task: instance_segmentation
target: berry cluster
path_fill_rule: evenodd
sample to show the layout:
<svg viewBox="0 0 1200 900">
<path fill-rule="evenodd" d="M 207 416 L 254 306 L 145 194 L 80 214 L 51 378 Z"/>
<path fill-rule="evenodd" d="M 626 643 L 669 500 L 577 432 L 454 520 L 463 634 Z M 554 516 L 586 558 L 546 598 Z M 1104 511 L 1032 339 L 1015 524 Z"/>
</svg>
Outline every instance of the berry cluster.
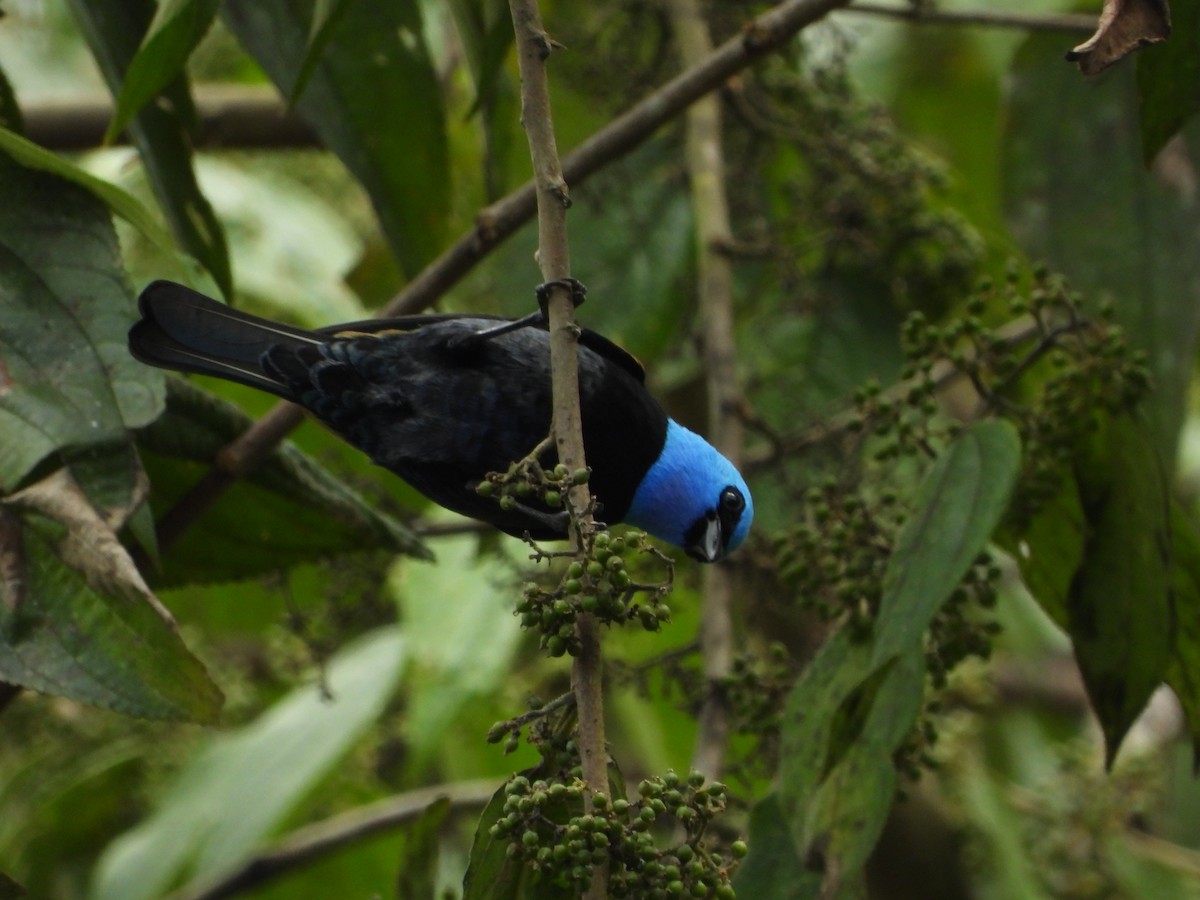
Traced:
<svg viewBox="0 0 1200 900">
<path fill-rule="evenodd" d="M 639 799 L 632 801 L 597 792 L 591 795 L 593 812 L 582 812 L 583 790 L 578 781 L 566 783 L 517 775 L 506 785 L 503 812 L 488 831 L 493 839 L 509 839 L 508 853 L 556 886 L 583 891 L 591 881 L 594 866 L 608 864 L 610 896 L 648 898 L 701 897 L 734 898 L 729 875 L 748 850 L 744 841 L 732 841 L 725 854 L 710 848 L 704 836 L 710 820 L 726 808 L 728 788 L 717 782 L 706 785 L 703 775 L 694 771 L 684 780 L 671 770 L 665 776 L 648 778 L 638 785 Z M 659 847 L 653 831 L 666 823 L 672 818 L 683 838 L 668 848 Z"/>
<path fill-rule="evenodd" d="M 553 470 L 546 471 L 537 460 L 535 454 L 511 465 L 506 473 L 492 472 L 476 486 L 476 493 L 483 498 L 496 498 L 501 509 L 508 511 L 516 509 L 518 505 L 535 499 L 545 506 L 554 509 L 562 507 L 567 492 L 571 486 L 586 484 L 590 477 L 590 469 L 582 468 L 572 472 L 563 464 L 556 465 Z"/>
<path fill-rule="evenodd" d="M 575 629 L 578 614 L 589 612 L 608 625 L 637 621 L 648 631 L 658 631 L 670 618 L 671 611 L 665 600 L 673 585 L 673 562 L 652 546 L 644 532 L 630 529 L 618 537 L 602 530 L 592 535 L 582 552 L 568 564 L 557 584 L 550 587 L 533 582 L 527 583 L 516 609 L 523 627 L 537 629 L 541 632 L 540 646 L 552 656 L 575 655 L 580 651 Z M 666 576 L 662 582 L 645 583 L 634 581 L 627 568 L 626 557 L 632 554 L 652 556 L 665 566 Z M 538 558 L 547 558 L 563 554 L 538 552 Z M 637 600 L 639 594 L 647 595 L 645 600 Z"/>
</svg>

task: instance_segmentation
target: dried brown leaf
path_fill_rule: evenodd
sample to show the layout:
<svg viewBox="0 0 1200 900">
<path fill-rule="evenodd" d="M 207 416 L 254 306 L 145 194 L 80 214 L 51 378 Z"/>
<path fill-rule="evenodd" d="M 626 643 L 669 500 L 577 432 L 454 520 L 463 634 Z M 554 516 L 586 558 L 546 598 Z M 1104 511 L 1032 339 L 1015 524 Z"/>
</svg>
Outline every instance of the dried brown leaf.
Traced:
<svg viewBox="0 0 1200 900">
<path fill-rule="evenodd" d="M 1167 0 L 1104 0 L 1097 30 L 1093 36 L 1067 53 L 1066 60 L 1077 62 L 1081 71 L 1088 76 L 1095 75 L 1136 49 L 1166 40 L 1171 31 L 1170 16 Z"/>
<path fill-rule="evenodd" d="M 127 596 L 131 594 L 145 600 L 168 625 L 175 626 L 174 618 L 149 588 L 116 533 L 144 497 L 146 487 L 143 474 L 138 489 L 128 505 L 118 508 L 99 510 L 93 505 L 67 469 L 62 468 L 40 481 L 2 500 L 7 507 L 39 513 L 65 529 L 57 548 L 63 561 L 83 575 L 94 589 L 107 593 Z"/>
</svg>

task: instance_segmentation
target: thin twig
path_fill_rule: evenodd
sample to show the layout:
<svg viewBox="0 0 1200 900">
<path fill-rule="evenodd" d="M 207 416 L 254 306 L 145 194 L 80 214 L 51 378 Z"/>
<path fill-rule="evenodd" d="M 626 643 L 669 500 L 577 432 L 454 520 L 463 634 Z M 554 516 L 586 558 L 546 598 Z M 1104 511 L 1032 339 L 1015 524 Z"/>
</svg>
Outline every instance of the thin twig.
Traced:
<svg viewBox="0 0 1200 900">
<path fill-rule="evenodd" d="M 170 896 L 169 900 L 217 900 L 245 892 L 305 866 L 338 850 L 387 830 L 401 826 L 419 817 L 433 804 L 444 798 L 449 799 L 451 812 L 475 810 L 484 807 L 495 792 L 498 785 L 492 780 L 477 780 L 422 788 L 379 801 L 301 828 L 249 860 L 236 870 L 197 888 L 183 890 Z"/>
<path fill-rule="evenodd" d="M 736 348 L 733 332 L 733 275 L 731 258 L 722 250 L 732 244 L 729 204 L 726 193 L 721 107 L 717 94 L 710 94 L 691 106 L 686 115 L 686 162 L 694 211 L 697 248 L 699 318 L 702 324 L 701 348 L 708 402 L 708 439 L 736 465 L 742 451 L 742 424 L 737 412 L 742 404 L 736 377 Z M 733 626 L 731 610 L 734 591 L 732 571 L 722 566 L 711 566 L 704 569 L 702 609 L 699 631 L 705 686 L 692 765 L 712 780 L 721 776 L 730 730 L 728 699 L 721 685 L 731 670 L 733 658 Z M 667 8 L 683 65 L 692 66 L 712 54 L 711 36 L 697 0 L 671 0 Z"/>
<path fill-rule="evenodd" d="M 1036 14 L 997 10 L 946 10 L 926 3 L 910 4 L 904 6 L 864 2 L 857 2 L 848 6 L 845 12 L 901 19 L 915 23 L 1008 28 L 1027 31 L 1047 31 L 1074 34 L 1090 34 L 1096 30 L 1096 17 L 1083 14 Z"/>
<path fill-rule="evenodd" d="M 586 467 L 580 406 L 578 367 L 578 328 L 571 291 L 565 281 L 571 275 L 565 212 L 570 205 L 568 187 L 562 173 L 555 141 L 546 66 L 553 44 L 542 25 L 537 0 L 509 0 L 515 33 L 521 84 L 521 118 L 528 140 L 536 188 L 539 242 L 537 256 L 544 280 L 552 285 L 547 308 L 550 334 L 553 415 L 552 428 L 558 459 L 572 473 Z M 598 623 L 591 614 L 580 613 L 575 630 L 581 647 L 573 662 L 572 687 L 576 697 L 577 737 L 583 781 L 585 812 L 592 812 L 592 792 L 608 792 L 607 755 L 603 709 L 602 666 Z M 570 547 L 577 550 L 583 547 L 582 535 L 592 526 L 591 495 L 586 485 L 572 485 L 566 494 L 571 513 Z M 599 900 L 607 896 L 608 865 L 595 864 L 587 897 Z"/>
<path fill-rule="evenodd" d="M 750 22 L 740 35 L 722 44 L 711 56 L 661 87 L 565 156 L 562 162 L 564 179 L 574 184 L 633 150 L 699 98 L 721 86 L 727 79 L 790 40 L 801 29 L 844 5 L 848 0 L 788 0 Z M 453 286 L 498 245 L 528 221 L 536 211 L 536 191 L 532 181 L 478 213 L 475 227 L 416 276 L 380 313 L 386 317 L 420 312 Z M 210 472 L 169 510 L 160 526 L 159 546 L 165 553 L 178 537 L 237 480 L 258 465 L 303 418 L 300 409 L 283 401 L 222 452 L 230 467 L 218 461 Z"/>
</svg>

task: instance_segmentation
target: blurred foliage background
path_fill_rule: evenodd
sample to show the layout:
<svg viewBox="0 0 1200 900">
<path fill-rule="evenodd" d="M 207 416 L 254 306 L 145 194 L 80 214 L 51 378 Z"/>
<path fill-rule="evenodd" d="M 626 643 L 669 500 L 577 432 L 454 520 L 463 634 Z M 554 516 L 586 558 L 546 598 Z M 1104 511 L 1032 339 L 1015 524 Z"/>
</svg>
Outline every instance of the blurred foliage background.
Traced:
<svg viewBox="0 0 1200 900">
<path fill-rule="evenodd" d="M 1200 897 L 1200 789 L 1192 776 L 1200 701 L 1200 555 L 1187 540 L 1200 491 L 1200 414 L 1191 398 L 1200 312 L 1195 110 L 1200 13 L 1177 2 L 1172 39 L 1087 80 L 1061 57 L 1090 31 L 1071 3 L 959 3 L 952 9 L 994 21 L 961 21 L 938 5 L 838 11 L 722 86 L 725 152 L 733 231 L 734 318 L 757 518 L 752 542 L 732 561 L 737 660 L 727 683 L 735 720 L 727 768 L 731 807 L 712 829 L 718 845 L 748 835 L 751 851 L 734 881 L 742 897 L 845 896 L 850 897 Z M 492 0 L 159 0 L 4 0 L 0 5 L 0 295 L 5 375 L 23 388 L 0 401 L 0 477 L 6 543 L 0 681 L 9 683 L 0 710 L 0 898 L 459 897 L 482 810 L 508 775 L 538 762 L 534 746 L 488 744 L 487 729 L 569 689 L 569 667 L 542 654 L 512 612 L 531 567 L 526 546 L 446 515 L 310 422 L 159 552 L 152 527 L 208 470 L 214 454 L 270 408 L 270 399 L 231 384 L 167 379 L 122 357 L 137 290 L 159 276 L 184 280 L 253 311 L 311 327 L 366 317 L 405 287 L 489 205 L 529 179 L 507 7 Z M 966 609 L 934 614 L 916 658 L 917 704 L 881 757 L 891 779 L 875 795 L 804 806 L 806 779 L 824 780 L 882 729 L 829 700 L 855 661 L 836 626 L 878 613 L 878 570 L 840 597 L 826 520 L 842 521 L 845 558 L 870 541 L 855 513 L 894 492 L 919 508 L 925 466 L 880 450 L 917 432 L 941 451 L 980 398 L 960 383 L 939 383 L 933 404 L 881 415 L 878 391 L 956 356 L 955 339 L 995 338 L 1028 312 L 1080 311 L 1114 330 L 1053 357 L 1008 357 L 1030 380 L 1015 389 L 999 365 L 988 410 L 1024 422 L 1021 485 L 1079 481 L 1081 513 L 1006 523 L 972 572 Z M 590 289 L 579 316 L 644 361 L 653 390 L 685 425 L 705 429 L 691 199 L 678 121 L 571 189 L 572 270 Z M 697 652 L 701 583 L 697 567 L 681 558 L 665 628 L 606 632 L 609 750 L 628 783 L 691 766 L 704 687 Z M 680 70 L 669 14 L 654 0 L 542 3 L 556 51 L 550 69 L 559 147 L 566 153 Z M 538 279 L 531 222 L 438 298 L 437 309 L 526 314 Z M 257 854 L 336 833 L 349 837 L 258 884 L 215 888 Z M 63 559 L 74 533 L 94 544 L 118 531 L 150 584 Z M 98 516 L 80 525 L 27 493 L 64 465 Z M 762 4 L 713 2 L 703 9 L 716 42 L 736 35 Z M 1024 427 L 1055 367 L 1077 374 L 1037 430 Z M 1075 663 L 1083 628 L 1075 603 L 1122 611 Z M 475 881 L 474 896 L 561 896 L 547 885 Z M 1087 487 L 1123 496 L 1119 526 L 1091 518 Z M 1120 564 L 1169 531 L 1174 562 Z M 888 690 L 863 672 L 846 696 L 886 701 Z M 253 141 L 232 113 L 265 100 Z M 1101 438 L 1061 427 L 1101 409 Z M 883 443 L 848 438 L 856 415 Z M 889 546 L 905 517 L 881 514 Z M 1056 571 L 1020 571 L 1029 551 Z M 153 612 L 148 597 L 170 609 L 178 634 Z M 977 432 L 985 456 L 1004 443 Z"/>
</svg>

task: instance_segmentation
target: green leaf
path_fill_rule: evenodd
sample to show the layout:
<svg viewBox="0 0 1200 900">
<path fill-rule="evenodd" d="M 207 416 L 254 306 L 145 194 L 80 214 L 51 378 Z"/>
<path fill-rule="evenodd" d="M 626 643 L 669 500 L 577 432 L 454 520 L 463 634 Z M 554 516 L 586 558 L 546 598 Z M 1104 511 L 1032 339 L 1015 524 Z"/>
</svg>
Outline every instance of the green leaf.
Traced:
<svg viewBox="0 0 1200 900">
<path fill-rule="evenodd" d="M 0 205 L 0 374 L 0 430 L 6 438 L 0 444 L 0 487 L 11 492 L 44 458 L 65 448 L 124 442 L 127 429 L 146 424 L 157 416 L 163 404 L 162 377 L 131 360 L 125 346 L 125 335 L 135 307 L 121 268 L 118 243 L 107 210 L 85 191 L 53 175 L 26 169 L 0 152 L 0 183 L 5 184 L 5 203 Z"/>
<path fill-rule="evenodd" d="M 416 765 L 422 766 L 444 751 L 447 733 L 465 706 L 477 697 L 490 695 L 509 672 L 522 635 L 513 613 L 513 599 L 494 587 L 511 578 L 512 566 L 527 557 L 527 550 L 514 543 L 504 544 L 513 550 L 509 556 L 476 553 L 478 542 L 472 535 L 439 540 L 437 566 L 398 566 L 392 584 L 400 603 L 407 631 L 414 643 L 414 661 L 419 669 L 409 678 L 413 686 L 406 718 L 410 728 L 410 751 Z M 455 616 L 448 620 L 443 609 L 429 598 L 455 597 Z"/>
<path fill-rule="evenodd" d="M 399 851 L 396 855 L 396 869 L 398 873 L 395 884 L 395 896 L 407 898 L 428 898 L 432 900 L 436 897 L 437 874 L 441 833 L 451 807 L 450 798 L 442 797 L 435 801 L 413 822 L 400 833 Z"/>
<path fill-rule="evenodd" d="M 496 791 L 482 813 L 476 830 L 464 879 L 462 900 L 557 900 L 575 897 L 575 892 L 565 888 L 557 888 L 542 880 L 535 881 L 532 872 L 518 860 L 508 855 L 509 836 L 493 837 L 488 831 L 504 814 L 507 782 Z M 572 816 L 582 814 L 582 798 L 573 801 L 563 798 L 549 800 L 544 809 L 544 814 L 551 822 L 566 823 Z M 549 776 L 549 768 L 544 762 L 518 773 L 531 781 Z"/>
<path fill-rule="evenodd" d="M 23 131 L 23 116 L 11 84 L 4 71 L 0 68 L 0 128 L 5 128 L 18 133 Z"/>
<path fill-rule="evenodd" d="M 386 627 L 370 633 L 343 648 L 329 663 L 326 678 L 334 699 L 324 700 L 315 684 L 296 689 L 251 724 L 217 738 L 195 756 L 168 791 L 155 814 L 111 843 L 100 859 L 91 892 L 91 900 L 136 900 L 160 896 L 186 872 L 197 883 L 218 877 L 245 861 L 377 718 L 393 693 L 405 660 L 404 638 L 397 627 Z"/>
<path fill-rule="evenodd" d="M 779 799 L 790 826 L 798 859 L 809 869 L 823 874 L 823 891 L 831 891 L 853 883 L 880 834 L 894 799 L 896 780 L 892 755 L 911 731 L 923 699 L 925 671 L 920 642 L 876 667 L 873 643 L 857 638 L 845 627 L 824 644 L 792 690 L 785 707 L 782 734 Z"/>
<path fill-rule="evenodd" d="M 159 585 L 229 581 L 281 570 L 297 563 L 359 551 L 387 549 L 429 560 L 431 554 L 409 528 L 371 506 L 354 490 L 286 441 L 253 473 L 233 486 L 185 532 L 164 560 Z M 167 410 L 159 419 L 138 433 L 138 445 L 153 487 L 151 500 L 158 516 L 168 509 L 208 471 L 217 452 L 249 427 L 253 421 L 235 406 L 179 378 L 168 378 Z M 379 478 L 393 477 L 380 468 Z"/>
<path fill-rule="evenodd" d="M 1061 62 L 1061 39 L 1053 35 L 1035 35 L 1024 43 L 1014 59 L 1003 158 L 1005 209 L 1014 236 L 1026 253 L 1068 276 L 1072 287 L 1098 300 L 1106 296 L 1114 300 L 1117 322 L 1125 328 L 1133 347 L 1145 351 L 1156 389 L 1144 405 L 1150 433 L 1162 459 L 1173 459 L 1200 332 L 1200 255 L 1195 248 L 1195 235 L 1200 232 L 1200 205 L 1193 200 L 1192 173 L 1200 169 L 1200 122 L 1189 122 L 1180 141 L 1152 172 L 1144 169 L 1137 117 L 1138 102 L 1132 67 L 1116 66 L 1102 78 L 1089 82 Z"/>
<path fill-rule="evenodd" d="M 1138 107 L 1140 116 L 1142 152 L 1145 163 L 1149 166 L 1166 144 L 1200 108 L 1200 4 L 1188 2 L 1173 5 L 1170 37 L 1160 44 L 1145 48 L 1139 55 L 1137 69 L 1137 84 L 1141 102 Z"/>
<path fill-rule="evenodd" d="M 311 24 L 302 63 L 294 85 L 289 93 L 289 105 L 294 106 L 304 91 L 323 54 L 328 43 L 342 15 L 348 7 L 348 0 L 315 0 Z"/>
<path fill-rule="evenodd" d="M 14 161 L 27 168 L 48 173 L 83 188 L 107 206 L 112 213 L 124 219 L 161 252 L 165 262 L 173 266 L 170 274 L 175 278 L 199 289 L 203 286 L 195 261 L 179 252 L 170 236 L 148 210 L 135 198 L 115 185 L 94 176 L 6 128 L 0 127 L 0 150 Z"/>
<path fill-rule="evenodd" d="M 1171 535 L 1165 472 L 1143 426 L 1129 417 L 1120 417 L 1103 423 L 1075 464 L 1082 506 L 1089 526 L 1082 562 L 1071 584 L 1068 603 L 1069 631 L 1088 694 L 1105 736 L 1107 759 L 1110 765 L 1125 734 L 1165 676 L 1171 659 L 1174 635 L 1171 563 Z"/>
<path fill-rule="evenodd" d="M 1174 652 L 1166 679 L 1178 698 L 1186 717 L 1192 741 L 1194 768 L 1200 767 L 1200 533 L 1188 515 L 1174 501 L 1170 508 L 1171 542 L 1173 554 L 1172 587 L 1175 603 L 1175 634 Z"/>
<path fill-rule="evenodd" d="M 940 456 L 918 489 L 914 511 L 901 529 L 884 575 L 880 610 L 874 625 L 876 665 L 914 646 L 996 529 L 1006 508 L 1020 465 L 1020 441 L 1014 426 L 1003 420 L 982 420 L 961 433 Z"/>
<path fill-rule="evenodd" d="M 806 869 L 797 854 L 791 832 L 777 793 L 771 793 L 758 802 L 751 812 L 749 828 L 749 853 L 734 875 L 733 884 L 739 895 L 757 900 L 807 900 L 820 894 L 821 874 Z"/>
<path fill-rule="evenodd" d="M 110 143 L 127 127 L 133 116 L 183 73 L 188 58 L 210 27 L 220 4 L 220 0 L 162 0 L 139 48 L 124 73 L 116 100 L 115 111 L 104 138 L 105 143 Z"/>
<path fill-rule="evenodd" d="M 1019 531 L 1007 529 L 998 537 L 998 541 L 1018 563 L 1023 580 L 1031 594 L 1053 620 L 1064 630 L 1068 627 L 1068 597 L 1071 583 L 1082 561 L 1087 527 L 1074 474 L 1068 472 L 1058 492 L 1038 510 L 1028 523 L 1019 526 Z"/>
<path fill-rule="evenodd" d="M 192 164 L 191 137 L 196 115 L 186 80 L 182 73 L 158 92 L 162 101 L 143 106 L 128 123 L 127 132 L 139 152 L 149 180 L 170 227 L 182 247 L 203 264 L 226 297 L 232 296 L 232 277 L 223 227 L 198 185 Z M 118 96 L 139 49 L 139 37 L 146 33 L 157 8 L 151 0 L 71 0 L 71 8 L 110 90 Z M 147 65 L 161 75 L 161 65 L 153 60 Z M 172 60 L 162 60 L 162 65 L 174 65 Z M 130 90 L 141 91 L 140 81 Z"/>
<path fill-rule="evenodd" d="M 442 249 L 451 195 L 447 141 L 439 80 L 426 46 L 419 4 L 414 1 L 359 0 L 346 6 L 296 107 L 368 191 L 384 232 L 404 271 L 410 278 Z M 313 18 L 313 0 L 227 0 L 222 9 L 226 22 L 283 93 L 291 90 L 303 65 Z"/>
<path fill-rule="evenodd" d="M 4 602 L 0 604 L 0 680 L 141 717 L 208 722 L 217 720 L 223 698 L 201 663 L 189 653 L 178 635 L 148 603 L 130 597 L 106 597 L 88 585 L 82 574 L 64 563 L 56 549 L 62 531 L 46 518 L 30 516 L 15 539 L 13 530 L 6 529 L 6 566 L 19 565 L 22 589 L 17 593 L 6 580 Z"/>
</svg>

